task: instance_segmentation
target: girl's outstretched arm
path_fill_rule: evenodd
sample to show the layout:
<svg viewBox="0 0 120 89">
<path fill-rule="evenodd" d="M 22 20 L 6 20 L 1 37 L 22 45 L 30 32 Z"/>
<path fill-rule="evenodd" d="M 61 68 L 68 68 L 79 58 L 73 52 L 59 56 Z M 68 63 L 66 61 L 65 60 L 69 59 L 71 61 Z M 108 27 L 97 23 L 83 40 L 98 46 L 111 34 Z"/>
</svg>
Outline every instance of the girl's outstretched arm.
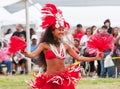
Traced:
<svg viewBox="0 0 120 89">
<path fill-rule="evenodd" d="M 31 53 L 29 53 L 26 51 L 23 52 L 23 55 L 27 56 L 25 57 L 33 58 L 41 53 L 44 49 L 44 43 L 40 43 L 40 44 L 37 48 L 36 50 Z"/>
<path fill-rule="evenodd" d="M 97 54 L 95 57 L 88 57 L 80 56 L 67 44 L 65 44 L 66 48 L 66 50 L 69 54 L 70 55 L 75 59 L 79 61 L 89 61 L 98 60 L 102 58 L 99 56 L 100 54 L 98 51 Z"/>
</svg>

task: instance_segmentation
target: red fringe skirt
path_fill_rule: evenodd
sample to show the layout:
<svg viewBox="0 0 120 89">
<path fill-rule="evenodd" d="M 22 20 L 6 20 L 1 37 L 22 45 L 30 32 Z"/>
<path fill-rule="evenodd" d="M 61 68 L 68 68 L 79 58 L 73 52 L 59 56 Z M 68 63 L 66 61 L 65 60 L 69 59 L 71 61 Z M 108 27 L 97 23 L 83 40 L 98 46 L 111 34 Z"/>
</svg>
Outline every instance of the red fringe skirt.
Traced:
<svg viewBox="0 0 120 89">
<path fill-rule="evenodd" d="M 75 89 L 75 85 L 81 77 L 80 69 L 79 65 L 75 65 L 75 66 L 68 67 L 65 72 L 61 73 L 62 74 L 50 75 L 46 75 L 46 73 L 44 73 L 41 75 L 37 75 L 36 77 L 36 81 L 33 81 L 30 83 L 29 84 L 32 88 L 37 89 Z"/>
</svg>

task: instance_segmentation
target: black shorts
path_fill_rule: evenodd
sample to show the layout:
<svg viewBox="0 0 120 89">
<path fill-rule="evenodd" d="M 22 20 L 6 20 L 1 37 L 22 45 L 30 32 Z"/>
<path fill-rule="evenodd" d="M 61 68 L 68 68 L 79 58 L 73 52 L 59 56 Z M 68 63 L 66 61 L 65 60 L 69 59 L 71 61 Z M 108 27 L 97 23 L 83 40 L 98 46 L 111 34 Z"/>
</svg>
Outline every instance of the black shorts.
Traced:
<svg viewBox="0 0 120 89">
<path fill-rule="evenodd" d="M 14 63 L 15 65 L 19 65 L 18 64 L 21 65 L 24 63 L 26 63 L 27 60 L 24 58 L 22 59 L 17 63 L 13 60 L 12 63 Z"/>
</svg>

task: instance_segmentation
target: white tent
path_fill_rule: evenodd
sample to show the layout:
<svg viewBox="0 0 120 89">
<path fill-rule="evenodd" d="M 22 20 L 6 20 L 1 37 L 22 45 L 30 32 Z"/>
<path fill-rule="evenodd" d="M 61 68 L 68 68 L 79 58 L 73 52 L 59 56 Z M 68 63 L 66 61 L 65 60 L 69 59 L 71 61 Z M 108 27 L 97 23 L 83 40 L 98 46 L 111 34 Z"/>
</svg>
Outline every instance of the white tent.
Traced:
<svg viewBox="0 0 120 89">
<path fill-rule="evenodd" d="M 19 1 L 21 0 L 3 0 L 5 1 L 1 0 L 0 1 L 0 7 L 4 7 L 5 6 L 10 5 Z"/>
<path fill-rule="evenodd" d="M 18 24 L 22 23 L 20 24 L 25 24 L 26 20 L 25 17 L 26 19 L 25 14 L 25 9 L 23 9 L 17 12 L 13 13 L 12 14 L 8 12 L 5 8 L 0 8 L 0 23 L 3 25 L 7 25 Z M 40 21 L 40 15 L 41 17 L 40 12 L 38 9 L 42 8 L 41 7 L 39 4 L 35 4 L 34 6 L 29 7 L 29 18 L 30 24 L 38 24 L 36 23 Z"/>
<path fill-rule="evenodd" d="M 93 0 L 95 1 L 89 0 L 75 0 L 77 1 L 71 0 L 29 0 L 30 7 L 29 10 L 29 23 L 36 24 L 37 24 L 41 22 L 40 19 L 41 16 L 40 13 L 41 6 L 48 2 L 53 3 L 55 3 L 61 9 L 62 9 L 64 17 L 69 22 L 71 26 L 74 26 L 79 23 L 83 24 L 83 26 L 88 26 L 95 25 L 100 26 L 102 25 L 104 20 L 109 18 L 111 21 L 112 22 L 112 26 L 116 26 L 120 25 L 120 13 L 119 11 L 120 7 L 119 5 L 120 1 L 118 0 L 109 0 L 109 3 L 108 0 Z M 25 16 L 25 7 L 22 6 L 21 3 L 22 2 L 26 0 L 0 0 L 0 22 L 2 25 L 6 25 L 22 23 L 25 24 L 26 21 Z M 12 8 L 16 8 L 17 7 L 18 4 L 18 10 L 16 9 L 15 10 Z M 21 6 L 22 8 L 23 9 L 19 9 Z M 23 2 L 22 4 L 24 4 Z M 10 7 L 11 9 L 9 9 Z"/>
<path fill-rule="evenodd" d="M 77 1 L 71 0 L 29 0 L 29 6 L 30 4 L 29 13 L 29 23 L 33 23 L 36 24 L 40 23 L 40 16 L 41 18 L 40 12 L 41 6 L 42 6 L 46 3 L 51 2 L 49 3 L 54 3 L 61 9 L 62 9 L 65 19 L 69 22 L 71 26 L 74 26 L 79 23 L 83 24 L 83 26 L 90 26 L 94 24 L 95 25 L 100 26 L 102 25 L 104 20 L 109 18 L 111 20 L 112 24 L 112 26 L 115 26 L 120 25 L 120 11 L 119 13 L 120 5 L 120 1 L 118 0 L 93 0 L 75 0 Z M 21 23 L 25 24 L 26 21 L 25 16 L 25 7 L 22 5 L 20 4 L 26 4 L 24 3 L 20 3 L 26 0 L 0 0 L 0 23 L 4 25 L 15 24 Z M 19 7 L 16 9 L 14 8 Z"/>
</svg>

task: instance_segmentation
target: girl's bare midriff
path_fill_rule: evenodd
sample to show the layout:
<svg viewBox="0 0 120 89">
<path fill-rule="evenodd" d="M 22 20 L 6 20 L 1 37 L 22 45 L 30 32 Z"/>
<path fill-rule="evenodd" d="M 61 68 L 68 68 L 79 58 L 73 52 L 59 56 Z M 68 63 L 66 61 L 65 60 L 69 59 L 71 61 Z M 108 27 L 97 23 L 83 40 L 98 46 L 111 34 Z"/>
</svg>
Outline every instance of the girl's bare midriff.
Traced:
<svg viewBox="0 0 120 89">
<path fill-rule="evenodd" d="M 46 60 L 47 64 L 47 69 L 46 74 L 48 75 L 52 75 L 59 74 L 65 72 L 65 70 L 64 59 L 62 59 L 54 58 L 56 59 Z"/>
</svg>

